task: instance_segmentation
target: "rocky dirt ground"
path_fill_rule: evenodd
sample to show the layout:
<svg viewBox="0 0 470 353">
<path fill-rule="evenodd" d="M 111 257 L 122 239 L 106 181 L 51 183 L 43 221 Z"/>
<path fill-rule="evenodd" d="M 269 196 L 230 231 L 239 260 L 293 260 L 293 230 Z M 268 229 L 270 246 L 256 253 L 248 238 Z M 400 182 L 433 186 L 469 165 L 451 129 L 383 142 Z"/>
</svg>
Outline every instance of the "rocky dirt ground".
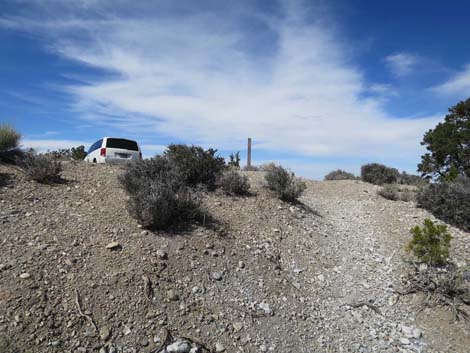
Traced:
<svg viewBox="0 0 470 353">
<path fill-rule="evenodd" d="M 122 172 L 120 167 L 67 164 L 63 174 L 67 183 L 50 186 L 28 181 L 16 170 L 0 165 L 0 173 L 9 175 L 8 183 L 0 187 L 0 352 L 161 352 L 267 352 L 470 352 L 470 324 L 453 321 L 451 313 L 443 308 L 420 309 L 423 298 L 419 295 L 398 296 L 411 265 L 404 246 L 410 237 L 409 229 L 431 215 L 411 203 L 388 201 L 376 195 L 377 187 L 357 181 L 309 182 L 301 205 L 294 206 L 275 199 L 262 185 L 262 173 L 249 173 L 254 195 L 243 197 L 229 197 L 217 192 L 204 196 L 204 205 L 217 224 L 153 233 L 143 229 L 127 214 L 125 194 L 115 177 Z M 452 257 L 459 267 L 469 267 L 470 234 L 452 228 Z"/>
</svg>

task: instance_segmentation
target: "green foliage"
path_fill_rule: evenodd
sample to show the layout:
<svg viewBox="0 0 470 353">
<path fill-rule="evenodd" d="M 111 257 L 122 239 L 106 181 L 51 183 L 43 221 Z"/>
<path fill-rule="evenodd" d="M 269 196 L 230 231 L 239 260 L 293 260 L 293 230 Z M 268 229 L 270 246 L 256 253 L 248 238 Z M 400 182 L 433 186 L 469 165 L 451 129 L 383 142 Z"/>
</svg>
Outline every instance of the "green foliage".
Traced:
<svg viewBox="0 0 470 353">
<path fill-rule="evenodd" d="M 445 118 L 444 122 L 440 123 L 433 129 L 426 132 L 421 143 L 430 152 L 423 154 L 421 162 L 418 166 L 418 171 L 428 178 L 438 179 L 442 181 L 453 181 L 458 175 L 463 176 L 470 177 L 470 98 L 458 103 L 449 109 L 449 113 Z"/>
<path fill-rule="evenodd" d="M 377 191 L 379 195 L 386 199 L 394 201 L 401 201 L 408 202 L 414 200 L 415 198 L 416 191 L 408 187 L 396 184 L 385 184 L 382 188 Z"/>
<path fill-rule="evenodd" d="M 448 182 L 432 183 L 423 188 L 417 195 L 417 202 L 418 206 L 430 211 L 434 216 L 446 222 L 454 225 L 468 231 L 470 230 L 470 178 L 466 177 L 459 177 L 453 182 Z"/>
<path fill-rule="evenodd" d="M 261 167 L 255 165 L 251 165 L 249 166 L 245 166 L 243 167 L 243 171 L 252 171 L 256 172 L 261 171 Z"/>
<path fill-rule="evenodd" d="M 81 145 L 77 147 L 73 147 L 70 149 L 60 149 L 56 151 L 51 151 L 45 154 L 49 155 L 54 158 L 59 159 L 65 159 L 82 160 L 86 157 L 85 146 Z"/>
<path fill-rule="evenodd" d="M 60 182 L 61 180 L 62 164 L 54 158 L 45 155 L 37 154 L 29 152 L 24 154 L 20 160 L 18 160 L 18 165 L 30 179 L 34 180 L 40 183 L 48 184 Z"/>
<path fill-rule="evenodd" d="M 81 145 L 77 147 L 72 147 L 71 150 L 70 149 L 72 159 L 77 160 L 82 160 L 86 157 L 85 146 Z"/>
<path fill-rule="evenodd" d="M 229 157 L 230 159 L 229 163 L 228 161 L 228 166 L 234 168 L 239 169 L 240 167 L 240 157 L 239 152 L 234 153 L 236 154 L 231 153 Z"/>
<path fill-rule="evenodd" d="M 429 180 L 425 179 L 418 175 L 407 174 L 406 172 L 402 172 L 399 176 L 397 182 L 400 184 L 409 185 L 413 185 L 418 186 L 425 185 L 429 183 Z"/>
<path fill-rule="evenodd" d="M 15 164 L 18 159 L 22 158 L 23 153 L 19 147 L 19 142 L 21 138 L 21 134 L 19 133 L 10 126 L 5 124 L 0 124 L 0 163 Z"/>
<path fill-rule="evenodd" d="M 376 163 L 372 163 L 370 164 L 366 164 L 361 167 L 361 177 L 362 181 L 370 183 L 377 185 L 381 185 L 385 184 L 396 183 L 400 174 L 397 169 L 388 167 L 384 165 Z"/>
<path fill-rule="evenodd" d="M 285 201 L 292 202 L 296 202 L 297 200 L 306 189 L 306 184 L 302 181 L 295 177 L 294 173 L 291 172 L 279 165 L 271 164 L 266 166 L 264 170 L 266 171 L 265 178 L 268 184 L 268 188 L 275 192 L 278 198 Z"/>
<path fill-rule="evenodd" d="M 241 174 L 235 170 L 229 170 L 224 173 L 220 179 L 219 183 L 221 187 L 227 194 L 234 195 L 244 195 L 248 194 L 250 187 L 247 177 Z"/>
<path fill-rule="evenodd" d="M 168 146 L 168 147 L 164 154 L 171 162 L 174 167 L 178 169 L 178 173 L 182 178 L 186 185 L 193 187 L 201 184 L 206 186 L 210 189 L 214 188 L 217 180 L 220 176 L 225 168 L 225 162 L 224 158 L 216 155 L 217 150 L 213 149 L 204 150 L 202 147 L 196 146 L 190 146 L 178 144 L 173 144 Z"/>
<path fill-rule="evenodd" d="M 338 169 L 327 174 L 324 178 L 324 180 L 355 180 L 357 179 L 355 175 L 346 171 L 339 169 Z"/>
<path fill-rule="evenodd" d="M 0 152 L 5 152 L 14 149 L 18 148 L 19 142 L 21 138 L 21 134 L 19 133 L 10 126 L 5 124 L 1 124 L 0 127 Z"/>
<path fill-rule="evenodd" d="M 446 263 L 449 256 L 450 242 L 452 238 L 451 234 L 448 231 L 446 225 L 436 224 L 429 219 L 425 219 L 424 222 L 423 227 L 417 226 L 413 227 L 410 231 L 413 237 L 407 246 L 407 250 L 412 252 L 417 257 L 419 261 L 427 263 L 431 265 L 442 265 Z"/>
<path fill-rule="evenodd" d="M 164 155 L 149 159 L 136 161 L 127 165 L 124 174 L 119 177 L 119 181 L 130 197 L 128 203 L 129 213 L 140 222 L 143 226 L 156 229 L 162 229 L 172 225 L 193 220 L 201 216 L 200 203 L 193 191 L 185 184 L 185 179 L 169 157 Z"/>
</svg>

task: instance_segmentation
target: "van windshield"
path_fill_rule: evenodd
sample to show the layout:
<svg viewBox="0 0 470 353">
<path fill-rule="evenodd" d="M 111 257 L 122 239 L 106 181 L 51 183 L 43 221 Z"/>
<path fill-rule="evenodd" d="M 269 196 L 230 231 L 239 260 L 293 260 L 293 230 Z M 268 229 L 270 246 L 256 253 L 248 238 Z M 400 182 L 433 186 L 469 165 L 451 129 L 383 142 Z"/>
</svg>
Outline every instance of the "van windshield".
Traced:
<svg viewBox="0 0 470 353">
<path fill-rule="evenodd" d="M 135 151 L 138 151 L 138 147 L 137 142 L 131 140 L 114 138 L 108 138 L 106 143 L 106 147 L 109 148 L 123 149 Z"/>
</svg>

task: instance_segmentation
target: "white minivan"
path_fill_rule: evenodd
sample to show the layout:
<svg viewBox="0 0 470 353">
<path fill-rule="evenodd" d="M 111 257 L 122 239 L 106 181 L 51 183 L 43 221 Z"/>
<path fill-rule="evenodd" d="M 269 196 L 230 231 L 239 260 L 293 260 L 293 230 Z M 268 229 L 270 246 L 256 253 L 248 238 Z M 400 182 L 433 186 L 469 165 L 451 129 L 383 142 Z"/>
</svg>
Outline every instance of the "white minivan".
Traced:
<svg viewBox="0 0 470 353">
<path fill-rule="evenodd" d="M 91 163 L 104 163 L 123 162 L 142 159 L 141 149 L 136 141 L 120 138 L 108 137 L 104 137 L 92 144 L 88 151 L 84 161 Z"/>
</svg>

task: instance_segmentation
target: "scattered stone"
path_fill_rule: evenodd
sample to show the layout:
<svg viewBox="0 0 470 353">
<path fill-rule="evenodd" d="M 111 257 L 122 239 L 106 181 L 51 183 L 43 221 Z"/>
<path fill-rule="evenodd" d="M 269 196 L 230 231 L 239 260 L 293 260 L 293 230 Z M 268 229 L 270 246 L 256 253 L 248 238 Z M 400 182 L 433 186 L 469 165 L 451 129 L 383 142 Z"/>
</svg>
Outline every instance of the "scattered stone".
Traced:
<svg viewBox="0 0 470 353">
<path fill-rule="evenodd" d="M 219 342 L 216 342 L 215 347 L 215 351 L 219 353 L 220 352 L 224 352 L 225 350 L 225 348 L 223 344 Z"/>
<path fill-rule="evenodd" d="M 222 280 L 223 276 L 221 272 L 216 272 L 218 271 L 211 273 L 211 278 L 218 281 Z"/>
<path fill-rule="evenodd" d="M 126 335 L 128 335 L 132 332 L 130 327 L 127 325 L 125 325 L 123 331 L 124 335 L 128 336 Z"/>
<path fill-rule="evenodd" d="M 183 340 L 179 340 L 171 344 L 166 347 L 166 351 L 169 353 L 189 353 L 191 349 L 191 344 L 188 342 Z"/>
<path fill-rule="evenodd" d="M 169 259 L 168 258 L 168 254 L 165 250 L 161 249 L 158 249 L 156 253 L 159 258 L 163 260 Z"/>
<path fill-rule="evenodd" d="M 150 233 L 146 230 L 143 231 L 139 234 L 142 236 L 146 236 Z"/>
<path fill-rule="evenodd" d="M 239 261 L 238 263 L 238 267 L 241 269 L 243 269 L 245 267 L 245 263 L 243 261 Z"/>
<path fill-rule="evenodd" d="M 267 315 L 273 315 L 273 310 L 271 309 L 269 304 L 265 302 L 260 302 L 262 303 L 258 304 L 258 307 L 264 311 Z"/>
<path fill-rule="evenodd" d="M 388 302 L 389 306 L 393 306 L 394 305 L 398 302 L 398 295 L 393 295 L 388 298 Z"/>
<path fill-rule="evenodd" d="M 23 272 L 25 273 L 21 273 L 19 277 L 22 279 L 28 279 L 32 276 L 27 272 Z"/>
<path fill-rule="evenodd" d="M 239 322 L 235 322 L 234 324 L 233 322 L 233 327 L 235 332 L 238 332 L 243 328 L 243 324 Z"/>
<path fill-rule="evenodd" d="M 111 332 L 109 328 L 110 327 L 105 326 L 101 326 L 100 329 L 99 333 L 100 337 L 103 341 L 107 341 L 110 338 Z"/>
<path fill-rule="evenodd" d="M 120 242 L 119 244 L 117 241 L 114 241 L 106 245 L 106 248 L 111 250 L 115 250 L 121 248 Z"/>
<path fill-rule="evenodd" d="M 400 343 L 403 345 L 409 345 L 410 343 L 409 339 L 405 337 L 401 337 L 400 339 Z"/>
<path fill-rule="evenodd" d="M 179 300 L 179 296 L 177 292 L 174 290 L 172 289 L 167 291 L 167 298 L 171 301 L 175 301 Z"/>
</svg>

